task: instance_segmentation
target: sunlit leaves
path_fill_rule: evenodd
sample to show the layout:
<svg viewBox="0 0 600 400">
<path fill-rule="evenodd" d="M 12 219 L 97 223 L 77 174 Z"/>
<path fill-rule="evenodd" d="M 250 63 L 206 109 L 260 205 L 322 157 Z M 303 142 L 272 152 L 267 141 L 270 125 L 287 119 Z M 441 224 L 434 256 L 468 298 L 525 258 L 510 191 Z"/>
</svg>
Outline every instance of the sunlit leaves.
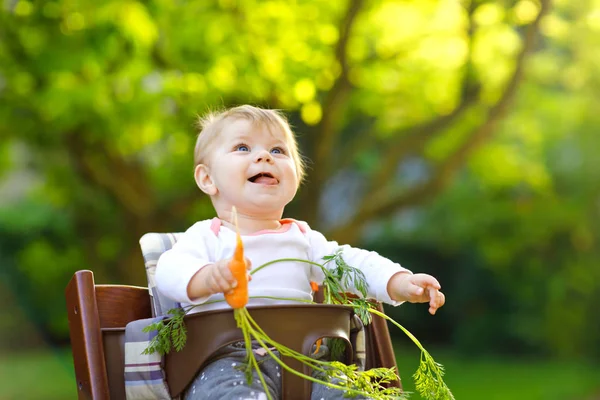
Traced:
<svg viewBox="0 0 600 400">
<path fill-rule="evenodd" d="M 61 16 L 61 25 L 68 34 L 86 35 L 79 40 L 100 41 L 68 73 L 82 75 L 85 79 L 73 78 L 71 85 L 82 85 L 92 81 L 110 87 L 110 92 L 98 87 L 88 104 L 94 104 L 95 111 L 106 117 L 124 104 L 146 104 L 141 109 L 147 109 L 146 101 L 163 103 L 160 108 L 169 112 L 156 114 L 152 119 L 165 118 L 175 110 L 189 114 L 197 112 L 202 103 L 223 102 L 222 95 L 242 99 L 251 92 L 256 101 L 266 101 L 275 106 L 296 109 L 307 124 L 316 124 L 321 118 L 321 94 L 330 89 L 342 70 L 333 53 L 340 37 L 339 22 L 348 3 L 336 2 L 287 3 L 283 2 L 187 3 L 176 8 L 166 2 L 146 4 L 130 1 L 88 5 L 65 4 L 61 7 L 43 6 L 49 16 Z M 418 5 L 382 1 L 365 8 L 358 18 L 349 40 L 347 51 L 350 67 L 348 79 L 358 88 L 356 104 L 364 111 L 396 126 L 426 119 L 432 115 L 449 113 L 460 100 L 461 70 L 470 57 L 468 39 L 465 35 L 468 24 L 465 9 L 457 2 L 422 2 Z M 511 60 L 520 42 L 507 34 L 500 36 L 489 32 L 476 41 L 474 58 L 484 82 L 489 82 L 492 99 L 512 69 Z M 500 7 L 491 2 L 478 7 L 475 20 L 490 29 L 503 22 Z M 54 112 L 41 111 L 46 114 L 72 114 L 71 104 L 78 98 L 69 96 Z M 154 48 L 159 60 L 136 54 L 128 56 L 128 43 L 138 50 Z M 29 48 L 43 48 L 46 35 L 32 33 Z M 131 109 L 132 114 L 126 111 L 108 124 L 116 126 L 135 116 L 135 110 Z M 520 2 L 520 15 L 526 19 L 528 3 Z M 19 85 L 19 94 L 30 91 L 26 82 Z M 405 115 L 402 124 L 390 116 Z M 110 35 L 98 35 L 107 28 Z M 112 73 L 103 76 L 109 67 Z"/>
<path fill-rule="evenodd" d="M 19 36 L 20 41 L 22 44 L 24 49 L 27 54 L 34 57 L 38 55 L 47 44 L 47 38 L 42 30 L 34 27 L 30 27 L 29 29 L 20 31 Z"/>
<path fill-rule="evenodd" d="M 161 218 L 134 219 L 136 225 L 163 223 L 165 227 L 184 227 L 183 220 L 213 216 L 207 199 L 196 194 L 191 171 L 191 152 L 195 138 L 194 117 L 211 108 L 249 103 L 284 109 L 294 122 L 307 150 L 316 138 L 324 121 L 339 131 L 343 147 L 333 146 L 331 156 L 355 160 L 367 182 L 378 169 L 386 144 L 423 123 L 450 115 L 470 96 L 477 104 L 424 142 L 415 158 L 432 170 L 470 140 L 474 128 L 482 124 L 514 72 L 529 24 L 540 14 L 540 0 L 466 2 L 429 0 L 408 2 L 385 0 L 365 1 L 348 33 L 346 48 L 338 48 L 346 33 L 342 23 L 354 1 L 183 1 L 38 1 L 8 1 L 7 13 L 0 13 L 0 137 L 18 138 L 33 156 L 33 167 L 47 185 L 34 193 L 56 208 L 78 210 L 88 232 L 123 232 L 110 224 L 125 208 L 116 198 L 145 184 L 137 196 L 128 196 L 127 208 L 144 198 L 140 209 L 151 210 Z M 446 233 L 437 243 L 464 240 L 475 243 L 493 266 L 505 265 L 540 242 L 552 239 L 551 232 L 565 229 L 573 248 L 586 249 L 597 234 L 584 216 L 573 211 L 578 205 L 591 203 L 600 168 L 593 152 L 598 141 L 583 136 L 597 131 L 600 54 L 600 13 L 597 3 L 554 0 L 555 10 L 541 21 L 542 36 L 527 59 L 517 97 L 486 146 L 456 162 L 464 167 L 443 202 L 446 208 L 430 224 Z M 102 241 L 100 252 L 115 265 L 123 255 L 108 241 Z M 105 164 L 107 151 L 132 178 L 124 184 L 125 175 Z M 37 260 L 46 250 L 38 243 L 26 260 Z M 419 184 L 401 169 L 402 188 Z M 507 235 L 488 233 L 495 226 L 516 227 Z M 80 153 L 94 168 L 87 172 L 75 161 Z M 340 112 L 328 121 L 335 101 L 341 101 Z M 330 95 L 341 86 L 347 91 L 337 98 Z M 171 215 L 171 203 L 177 202 L 177 218 Z M 118 192 L 112 190 L 119 181 L 125 186 Z M 92 171 L 103 179 L 94 183 Z M 586 222 L 570 226 L 569 219 Z M 312 172 L 326 170 L 316 164 Z M 325 182 L 340 171 L 331 171 Z M 406 166 L 407 157 L 397 162 Z M 2 163 L 7 168 L 22 168 Z"/>
<path fill-rule="evenodd" d="M 24 96 L 30 94 L 33 88 L 34 84 L 34 79 L 31 75 L 26 72 L 21 72 L 16 74 L 13 78 L 13 80 L 9 83 L 12 89 L 19 95 Z"/>
<path fill-rule="evenodd" d="M 532 22 L 535 18 L 539 12 L 539 4 L 533 1 L 529 0 L 519 0 L 512 10 L 514 19 L 517 24 L 527 24 Z"/>
<path fill-rule="evenodd" d="M 472 59 L 484 88 L 484 98 L 490 103 L 495 102 L 506 84 L 515 67 L 514 61 L 516 54 L 520 51 L 522 43 L 518 34 L 510 27 L 506 25 L 496 25 L 481 30 L 476 33 L 473 42 Z"/>
<path fill-rule="evenodd" d="M 312 80 L 308 79 L 303 79 L 299 81 L 294 85 L 294 94 L 297 100 L 302 103 L 305 103 L 313 99 L 316 93 L 315 85 Z"/>
<path fill-rule="evenodd" d="M 555 39 L 563 39 L 568 33 L 570 27 L 568 23 L 559 17 L 555 15 L 548 15 L 543 21 L 541 25 L 541 29 L 542 33 L 546 35 Z"/>
<path fill-rule="evenodd" d="M 476 153 L 470 163 L 475 172 L 480 177 L 482 184 L 494 186 L 498 189 L 515 187 L 522 183 L 535 190 L 546 191 L 550 184 L 550 177 L 544 166 L 539 153 L 537 159 L 531 152 L 523 151 L 517 146 L 513 146 L 498 144 L 491 144 L 486 146 Z"/>
<path fill-rule="evenodd" d="M 322 109 L 319 103 L 315 102 L 310 102 L 303 105 L 301 109 L 301 116 L 304 122 L 308 125 L 315 125 L 321 120 L 322 116 Z"/>
<path fill-rule="evenodd" d="M 389 121 L 396 121 L 390 126 L 407 125 L 414 121 L 426 119 L 434 113 L 448 113 L 460 98 L 456 87 L 462 77 L 459 72 L 467 61 L 469 50 L 465 33 L 468 26 L 465 11 L 457 2 L 421 2 L 419 8 L 407 3 L 384 2 L 379 7 L 375 7 L 357 22 L 356 35 L 349 40 L 349 55 L 352 65 L 349 78 L 354 85 L 364 90 L 357 102 L 361 111 L 378 116 L 382 122 L 388 119 L 385 114 L 390 113 Z M 401 121 L 397 117 L 399 112 L 405 117 Z"/>
<path fill-rule="evenodd" d="M 489 3 L 484 3 L 477 7 L 475 11 L 473 16 L 473 20 L 477 25 L 482 26 L 492 26 L 500 24 L 504 21 L 505 14 L 505 10 L 500 4 L 496 3 L 488 2 Z"/>
<path fill-rule="evenodd" d="M 61 31 L 66 34 L 68 34 L 84 29 L 86 25 L 86 22 L 84 17 L 81 13 L 77 12 L 73 12 L 68 14 L 61 26 Z"/>
<path fill-rule="evenodd" d="M 138 49 L 146 49 L 155 43 L 158 37 L 158 29 L 153 18 L 149 13 L 147 8 L 142 3 L 135 1 L 112 1 L 105 3 L 98 7 L 97 14 L 93 17 L 96 24 L 101 24 L 109 22 L 115 25 L 121 33 L 123 37 L 135 44 Z M 72 13 L 67 19 L 67 28 L 73 28 L 69 25 L 68 21 L 76 17 L 77 24 L 83 25 L 85 21 L 83 16 L 79 17 L 77 13 Z"/>
<path fill-rule="evenodd" d="M 42 12 L 44 16 L 50 19 L 56 18 L 60 17 L 61 13 L 61 7 L 59 3 L 57 2 L 51 1 L 47 1 L 44 5 L 42 9 Z"/>
<path fill-rule="evenodd" d="M 586 16 L 586 21 L 589 27 L 595 31 L 600 32 L 600 7 L 598 7 Z"/>
<path fill-rule="evenodd" d="M 17 2 L 17 3 L 14 7 L 14 13 L 18 16 L 24 17 L 29 15 L 31 14 L 33 10 L 33 6 L 31 2 L 23 0 L 21 0 Z"/>
</svg>

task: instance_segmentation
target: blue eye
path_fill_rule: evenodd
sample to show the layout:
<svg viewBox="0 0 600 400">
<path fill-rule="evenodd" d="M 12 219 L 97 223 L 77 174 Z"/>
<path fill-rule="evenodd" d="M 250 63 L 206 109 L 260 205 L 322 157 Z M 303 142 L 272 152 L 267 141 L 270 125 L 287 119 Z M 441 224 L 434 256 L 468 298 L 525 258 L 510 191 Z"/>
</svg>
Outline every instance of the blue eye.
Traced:
<svg viewBox="0 0 600 400">
<path fill-rule="evenodd" d="M 234 149 L 235 151 L 239 151 L 246 152 L 250 151 L 250 147 L 244 144 L 238 144 Z"/>
<path fill-rule="evenodd" d="M 279 147 L 276 147 L 270 150 L 272 151 L 269 151 L 273 154 L 285 154 L 284 150 L 283 149 Z"/>
</svg>

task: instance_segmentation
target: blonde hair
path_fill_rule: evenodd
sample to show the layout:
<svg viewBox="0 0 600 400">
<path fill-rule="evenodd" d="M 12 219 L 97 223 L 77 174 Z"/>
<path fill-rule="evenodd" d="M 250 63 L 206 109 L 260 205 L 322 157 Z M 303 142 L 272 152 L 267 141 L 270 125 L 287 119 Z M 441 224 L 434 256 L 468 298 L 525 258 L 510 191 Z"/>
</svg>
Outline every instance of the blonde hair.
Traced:
<svg viewBox="0 0 600 400">
<path fill-rule="evenodd" d="M 249 121 L 254 124 L 257 123 L 263 124 L 269 128 L 280 129 L 284 134 L 289 150 L 290 155 L 295 165 L 299 185 L 302 181 L 305 174 L 305 164 L 299 151 L 296 139 L 286 118 L 282 113 L 277 110 L 271 109 L 264 109 L 248 105 L 243 105 L 220 111 L 212 111 L 203 116 L 198 118 L 198 126 L 200 130 L 197 139 L 194 152 L 194 166 L 205 163 L 207 155 L 212 145 L 219 135 L 226 123 L 238 119 L 244 119 Z"/>
</svg>

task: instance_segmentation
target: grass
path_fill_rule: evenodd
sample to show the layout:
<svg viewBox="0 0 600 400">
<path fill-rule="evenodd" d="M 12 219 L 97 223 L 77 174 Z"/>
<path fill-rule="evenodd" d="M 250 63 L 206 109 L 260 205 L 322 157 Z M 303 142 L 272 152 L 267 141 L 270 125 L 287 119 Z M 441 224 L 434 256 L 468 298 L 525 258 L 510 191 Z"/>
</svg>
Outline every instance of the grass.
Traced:
<svg viewBox="0 0 600 400">
<path fill-rule="evenodd" d="M 39 350 L 23 351 L 16 353 L 0 353 L 0 400 L 35 400 L 43 399 L 52 400 L 68 400 L 77 398 L 77 393 L 73 368 L 73 363 L 70 349 L 43 349 Z"/>
<path fill-rule="evenodd" d="M 600 400 L 600 365 L 589 365 L 583 362 L 569 361 L 563 362 L 512 357 L 480 358 L 475 357 L 469 358 L 444 351 L 429 350 L 436 361 L 444 366 L 446 372 L 444 379 L 457 400 L 591 400 Z M 412 376 L 416 370 L 419 362 L 419 354 L 417 349 L 396 347 L 396 357 L 404 389 L 412 393 L 410 399 L 415 400 L 422 399 L 415 390 Z"/>
<path fill-rule="evenodd" d="M 576 362 L 567 362 L 532 360 L 513 358 L 480 358 L 468 359 L 447 351 L 430 349 L 432 356 L 445 366 L 446 372 L 445 380 L 458 400 L 600 400 L 600 365 L 592 366 Z M 44 349 L 39 350 L 0 355 L 0 400 L 76 399 L 76 390 L 70 349 Z M 412 376 L 418 365 L 419 353 L 414 347 L 399 347 L 395 350 L 405 390 L 414 392 Z M 412 393 L 411 400 L 420 400 L 418 394 Z"/>
</svg>

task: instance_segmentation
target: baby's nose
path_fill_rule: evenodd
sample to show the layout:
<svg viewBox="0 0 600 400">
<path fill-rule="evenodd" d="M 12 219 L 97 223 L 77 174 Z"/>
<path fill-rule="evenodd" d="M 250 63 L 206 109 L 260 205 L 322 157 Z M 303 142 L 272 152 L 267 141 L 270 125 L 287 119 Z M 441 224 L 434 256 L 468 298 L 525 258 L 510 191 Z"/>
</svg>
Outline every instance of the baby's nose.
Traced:
<svg viewBox="0 0 600 400">
<path fill-rule="evenodd" d="M 265 151 L 260 151 L 262 152 L 258 153 L 256 160 L 256 162 L 272 162 L 272 158 L 269 152 Z"/>
</svg>

